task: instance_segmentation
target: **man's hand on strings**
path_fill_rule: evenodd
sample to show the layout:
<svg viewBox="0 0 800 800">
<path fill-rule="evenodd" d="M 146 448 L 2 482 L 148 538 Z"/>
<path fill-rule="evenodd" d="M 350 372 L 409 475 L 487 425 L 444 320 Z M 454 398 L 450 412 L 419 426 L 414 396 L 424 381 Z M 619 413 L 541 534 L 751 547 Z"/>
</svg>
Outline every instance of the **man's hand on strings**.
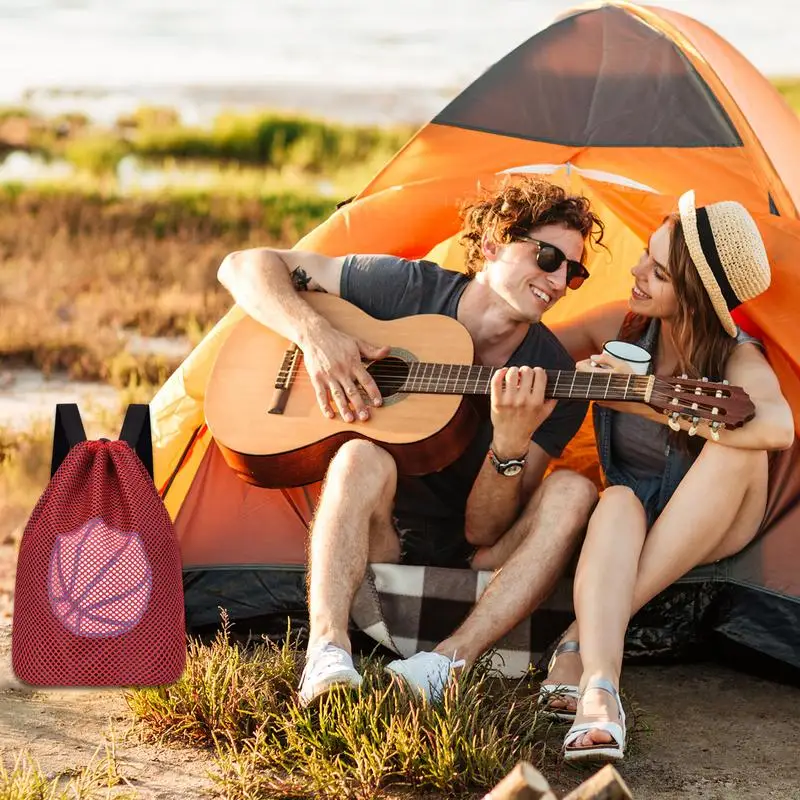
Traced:
<svg viewBox="0 0 800 800">
<path fill-rule="evenodd" d="M 508 458 L 527 453 L 531 437 L 541 424 L 549 417 L 556 405 L 556 399 L 544 400 L 547 378 L 546 371 L 540 367 L 503 367 L 495 372 L 491 380 L 491 417 L 494 430 L 494 445 L 500 457 Z"/>
<path fill-rule="evenodd" d="M 337 411 L 345 422 L 352 422 L 357 418 L 363 422 L 370 418 L 369 403 L 376 407 L 382 405 L 382 397 L 377 385 L 365 366 L 362 359 L 373 360 L 385 357 L 391 349 L 387 346 L 377 346 L 353 337 L 327 325 L 318 330 L 302 347 L 306 370 L 312 382 L 320 409 L 327 418 L 334 419 Z"/>
</svg>

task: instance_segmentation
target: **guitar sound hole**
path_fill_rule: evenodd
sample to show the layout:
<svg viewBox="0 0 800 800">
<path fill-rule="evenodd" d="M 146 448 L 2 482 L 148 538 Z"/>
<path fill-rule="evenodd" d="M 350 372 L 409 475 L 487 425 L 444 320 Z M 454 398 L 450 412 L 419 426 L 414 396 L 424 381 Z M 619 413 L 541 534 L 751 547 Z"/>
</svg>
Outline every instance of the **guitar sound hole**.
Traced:
<svg viewBox="0 0 800 800">
<path fill-rule="evenodd" d="M 383 398 L 387 398 L 397 394 L 407 379 L 409 371 L 409 365 L 403 359 L 393 356 L 389 356 L 383 359 L 373 362 L 366 369 L 375 381 Z"/>
</svg>

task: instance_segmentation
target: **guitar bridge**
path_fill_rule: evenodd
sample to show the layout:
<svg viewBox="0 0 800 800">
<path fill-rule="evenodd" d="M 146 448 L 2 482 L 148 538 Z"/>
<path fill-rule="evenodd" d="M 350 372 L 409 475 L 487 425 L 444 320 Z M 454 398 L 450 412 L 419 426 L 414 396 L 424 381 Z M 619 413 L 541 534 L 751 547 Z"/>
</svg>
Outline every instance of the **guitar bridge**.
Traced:
<svg viewBox="0 0 800 800">
<path fill-rule="evenodd" d="M 288 402 L 290 390 L 299 365 L 302 352 L 298 346 L 294 344 L 293 348 L 286 349 L 282 363 L 274 384 L 275 390 L 267 413 L 282 415 Z"/>
</svg>

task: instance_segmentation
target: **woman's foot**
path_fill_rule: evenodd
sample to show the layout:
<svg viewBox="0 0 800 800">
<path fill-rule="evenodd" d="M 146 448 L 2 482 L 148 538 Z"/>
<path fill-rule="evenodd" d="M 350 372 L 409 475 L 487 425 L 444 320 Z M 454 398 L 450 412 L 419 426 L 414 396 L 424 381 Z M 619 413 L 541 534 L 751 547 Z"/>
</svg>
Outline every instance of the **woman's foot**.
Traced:
<svg viewBox="0 0 800 800">
<path fill-rule="evenodd" d="M 616 686 L 609 680 L 597 677 L 589 680 L 583 690 L 579 701 L 574 723 L 565 740 L 565 760 L 620 760 L 623 756 L 626 734 L 624 713 Z"/>
<path fill-rule="evenodd" d="M 551 659 L 547 676 L 540 686 L 540 701 L 546 710 L 556 715 L 559 719 L 570 721 L 574 719 L 579 694 L 578 686 L 582 673 L 582 665 L 577 638 L 577 629 L 572 625 L 562 638 Z"/>
</svg>

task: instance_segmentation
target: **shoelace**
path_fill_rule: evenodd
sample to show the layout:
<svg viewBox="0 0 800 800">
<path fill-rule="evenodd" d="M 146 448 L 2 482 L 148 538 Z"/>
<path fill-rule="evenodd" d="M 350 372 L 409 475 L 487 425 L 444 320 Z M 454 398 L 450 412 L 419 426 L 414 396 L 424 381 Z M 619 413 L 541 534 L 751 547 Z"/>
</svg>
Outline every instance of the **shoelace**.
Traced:
<svg viewBox="0 0 800 800">
<path fill-rule="evenodd" d="M 453 656 L 451 660 L 449 665 L 450 671 L 452 671 L 457 668 L 465 667 L 465 659 L 456 660 L 457 656 L 457 651 L 454 651 Z"/>
<path fill-rule="evenodd" d="M 439 684 L 438 689 L 444 689 L 448 682 L 450 676 L 453 671 L 458 668 L 464 667 L 466 663 L 464 659 L 457 660 L 457 651 L 454 651 L 452 658 L 443 654 L 439 654 L 448 659 L 447 666 L 447 670 L 446 674 L 439 673 Z M 430 688 L 434 688 L 433 683 Z"/>
</svg>

